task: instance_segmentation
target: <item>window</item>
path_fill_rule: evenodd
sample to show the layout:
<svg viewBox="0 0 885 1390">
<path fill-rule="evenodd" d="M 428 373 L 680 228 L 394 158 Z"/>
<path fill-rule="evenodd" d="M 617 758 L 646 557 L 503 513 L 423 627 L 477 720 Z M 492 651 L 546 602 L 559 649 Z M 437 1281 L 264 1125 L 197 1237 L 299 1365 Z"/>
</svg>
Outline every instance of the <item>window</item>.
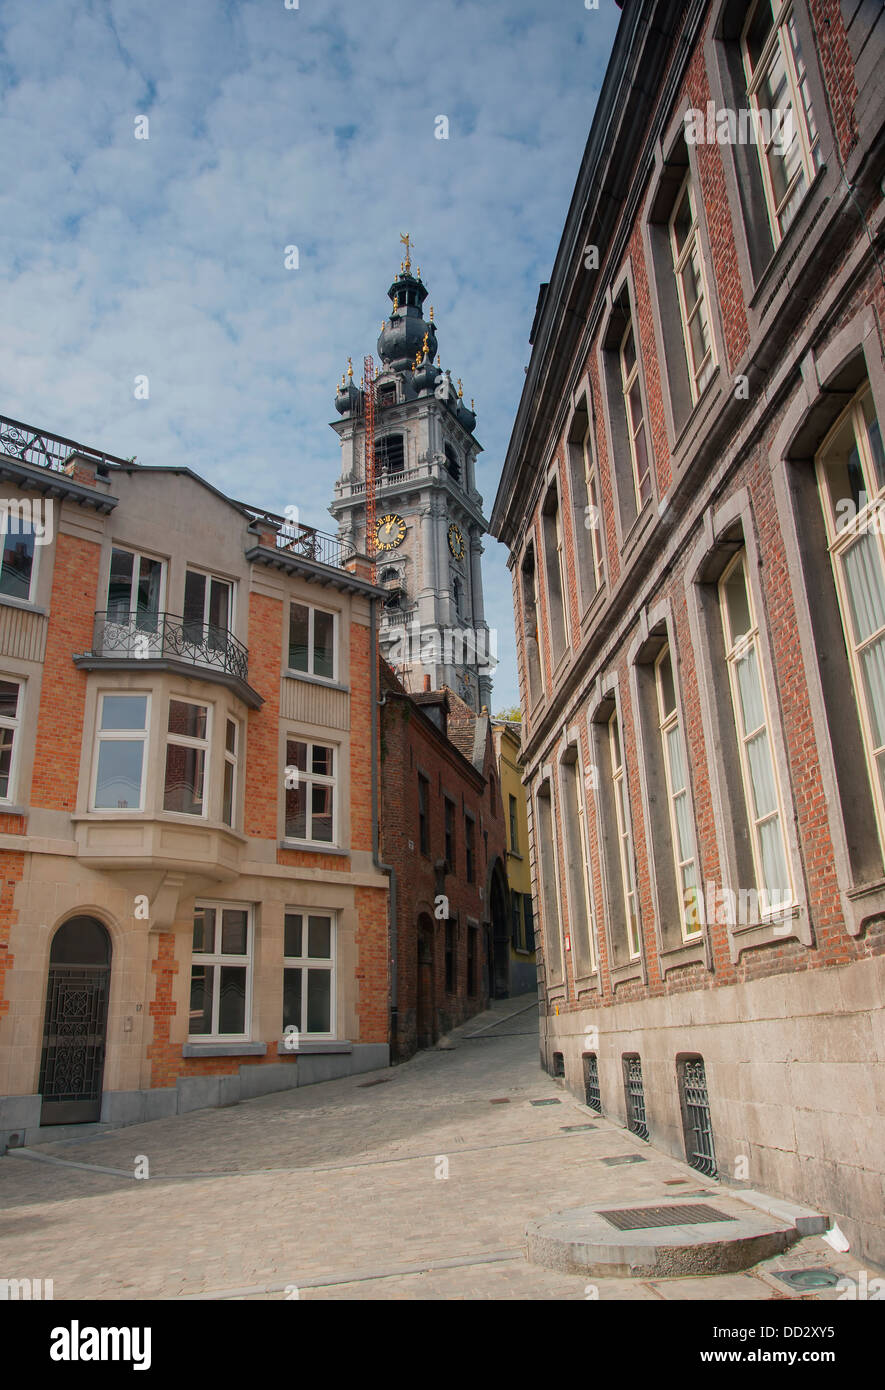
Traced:
<svg viewBox="0 0 885 1390">
<path fill-rule="evenodd" d="M 758 148 L 767 205 L 775 244 L 779 243 L 792 222 L 805 193 L 822 162 L 819 134 L 812 109 L 807 73 L 801 49 L 793 4 L 774 0 L 755 0 L 749 11 L 740 40 L 748 102 L 757 127 Z"/>
<path fill-rule="evenodd" d="M 252 928 L 251 909 L 237 904 L 197 903 L 195 907 L 192 954 L 189 1029 L 190 1036 L 203 1039 L 247 1036 L 251 1025 L 250 1014 Z"/>
<path fill-rule="evenodd" d="M 334 679 L 336 674 L 336 614 L 293 601 L 290 607 L 288 664 L 290 669 L 326 679 Z"/>
<path fill-rule="evenodd" d="M 419 849 L 422 854 L 429 855 L 430 851 L 429 810 L 429 783 L 427 778 L 419 773 L 418 778 L 418 810 L 419 832 Z"/>
<path fill-rule="evenodd" d="M 490 774 L 489 779 L 489 790 L 490 806 L 493 816 L 496 810 L 497 792 L 497 784 L 495 774 Z"/>
<path fill-rule="evenodd" d="M 236 810 L 239 725 L 235 720 L 227 719 L 225 723 L 225 740 L 222 809 L 222 818 L 225 824 L 234 827 Z"/>
<path fill-rule="evenodd" d="M 379 473 L 386 474 L 401 473 L 405 467 L 405 455 L 403 434 L 390 434 L 375 440 L 376 464 Z"/>
<path fill-rule="evenodd" d="M 209 741 L 209 708 L 193 702 L 172 698 L 169 707 L 165 775 L 164 810 L 204 817 L 207 809 L 205 795 Z"/>
<path fill-rule="evenodd" d="M 554 844 L 554 830 L 551 787 L 549 780 L 540 787 L 537 796 L 537 823 L 538 829 L 537 848 L 540 883 L 539 887 L 547 978 L 549 983 L 556 985 L 563 983 L 562 930 L 560 918 Z"/>
<path fill-rule="evenodd" d="M 669 644 L 665 645 L 654 664 L 658 709 L 658 721 L 662 747 L 670 821 L 671 840 L 675 869 L 677 895 L 684 939 L 697 935 L 702 929 L 697 906 L 698 882 L 685 750 L 678 712 L 674 675 Z"/>
<path fill-rule="evenodd" d="M 446 443 L 444 446 L 444 452 L 446 463 L 446 468 L 450 476 L 456 481 L 460 481 L 461 475 L 461 466 L 456 452 L 450 444 Z"/>
<path fill-rule="evenodd" d="M 784 908 L 793 901 L 778 780 L 771 747 L 770 724 L 762 682 L 759 639 L 745 568 L 745 550 L 740 550 L 718 581 L 726 660 L 756 881 L 763 914 Z"/>
<path fill-rule="evenodd" d="M 445 989 L 447 993 L 452 994 L 456 993 L 456 923 L 450 919 L 445 922 Z"/>
<path fill-rule="evenodd" d="M 593 577 L 593 593 L 597 592 L 604 582 L 605 575 L 602 533 L 603 521 L 598 472 L 588 424 L 582 443 L 582 449 L 586 483 L 587 508 L 584 519 L 584 526 L 589 535 Z"/>
<path fill-rule="evenodd" d="M 880 836 L 885 846 L 885 536 L 885 449 L 870 390 L 865 387 L 841 416 L 825 440 L 817 456 L 817 474 L 846 645 L 860 720 L 865 754 Z"/>
<path fill-rule="evenodd" d="M 687 174 L 675 202 L 669 224 L 670 243 L 691 392 L 693 402 L 697 401 L 714 372 L 715 361 L 709 314 L 709 306 L 699 240 L 696 205 L 691 175 Z"/>
<path fill-rule="evenodd" d="M 509 813 L 509 826 L 510 848 L 513 853 L 519 853 L 518 820 L 518 806 L 516 797 L 510 793 L 508 797 Z"/>
<path fill-rule="evenodd" d="M 522 590 L 522 612 L 526 678 L 529 707 L 533 707 L 543 691 L 541 672 L 537 601 L 536 569 L 534 547 L 528 546 L 521 568 Z"/>
<path fill-rule="evenodd" d="M 478 928 L 474 926 L 468 926 L 467 956 L 467 992 L 470 997 L 475 997 L 478 993 Z"/>
<path fill-rule="evenodd" d="M 532 899 L 530 893 L 523 895 L 523 907 L 525 938 L 525 950 L 532 953 L 535 949 Z"/>
<path fill-rule="evenodd" d="M 465 846 L 466 880 L 469 884 L 474 882 L 475 852 L 475 822 L 472 816 L 465 815 Z"/>
<path fill-rule="evenodd" d="M 651 496 L 650 458 L 643 409 L 638 357 L 632 318 L 628 320 L 620 345 L 620 360 L 621 384 L 632 468 L 635 497 L 635 507 L 637 514 Z"/>
<path fill-rule="evenodd" d="M 640 957 L 640 943 L 635 886 L 633 876 L 633 849 L 618 715 L 616 710 L 608 721 L 609 750 L 620 874 L 626 935 L 630 960 Z"/>
<path fill-rule="evenodd" d="M 462 605 L 463 601 L 462 584 L 461 580 L 456 574 L 452 579 L 452 585 L 453 601 L 455 612 L 458 617 L 462 617 Z"/>
<path fill-rule="evenodd" d="M 583 400 L 570 426 L 566 450 L 567 454 L 577 573 L 581 603 L 585 608 L 597 593 L 604 579 L 602 543 L 602 518 L 600 509 L 598 480 L 592 447 L 587 404 Z"/>
<path fill-rule="evenodd" d="M 335 749 L 330 746 L 289 738 L 286 745 L 286 764 L 285 833 L 286 839 L 333 844 L 335 839 Z"/>
<path fill-rule="evenodd" d="M 455 804 L 449 799 L 445 797 L 444 805 L 445 851 L 446 861 L 449 873 L 454 870 L 456 861 L 455 854 L 456 833 L 455 828 Z"/>
<path fill-rule="evenodd" d="M 24 601 L 30 601 L 35 559 L 35 530 L 30 520 L 25 520 L 21 510 L 30 506 L 27 502 L 17 505 L 7 501 L 3 513 L 0 534 L 2 538 L 2 553 L 0 557 L 0 594 Z"/>
<path fill-rule="evenodd" d="M 336 922 L 333 914 L 292 911 L 285 913 L 284 932 L 283 1028 L 294 1027 L 299 1033 L 315 1036 L 335 1036 L 335 974 Z"/>
<path fill-rule="evenodd" d="M 185 577 L 183 632 L 185 639 L 212 652 L 226 653 L 231 624 L 233 587 L 230 582 L 189 569 Z"/>
<path fill-rule="evenodd" d="M 93 810 L 112 809 L 142 810 L 144 806 L 144 774 L 148 733 L 148 694 L 105 694 L 100 697 L 100 703 Z"/>
<path fill-rule="evenodd" d="M 134 628 L 141 632 L 157 633 L 164 583 L 164 564 L 160 561 L 139 553 L 112 547 L 107 597 L 107 622 Z"/>
<path fill-rule="evenodd" d="M 548 492 L 542 512 L 545 570 L 549 616 L 552 660 L 554 667 L 565 652 L 568 639 L 565 608 L 567 591 L 563 533 L 557 487 L 555 482 Z"/>
<path fill-rule="evenodd" d="M 584 820 L 584 803 L 576 749 L 571 749 L 562 761 L 560 769 L 562 788 L 562 814 L 570 931 L 575 973 L 581 977 L 595 970 L 594 926 Z"/>
<path fill-rule="evenodd" d="M 13 776 L 20 718 L 20 706 L 22 695 L 22 686 L 20 682 L 0 678 L 0 800 L 7 801 L 12 799 L 14 784 Z"/>
</svg>

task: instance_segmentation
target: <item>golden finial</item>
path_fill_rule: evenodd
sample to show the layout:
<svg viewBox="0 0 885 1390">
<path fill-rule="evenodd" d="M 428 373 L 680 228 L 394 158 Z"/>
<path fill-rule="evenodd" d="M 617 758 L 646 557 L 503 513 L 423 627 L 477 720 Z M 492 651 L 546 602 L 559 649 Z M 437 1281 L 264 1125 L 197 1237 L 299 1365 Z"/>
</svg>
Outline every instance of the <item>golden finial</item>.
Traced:
<svg viewBox="0 0 885 1390">
<path fill-rule="evenodd" d="M 429 352 L 429 333 L 425 332 L 423 339 L 423 348 L 425 355 Z"/>
<path fill-rule="evenodd" d="M 441 368 L 441 361 L 439 353 L 436 361 L 436 365 Z"/>
<path fill-rule="evenodd" d="M 473 398 L 471 398 L 471 410 L 474 414 L 475 412 L 475 402 Z"/>
<path fill-rule="evenodd" d="M 404 273 L 404 263 L 405 262 L 401 261 L 401 277 Z"/>
<path fill-rule="evenodd" d="M 463 388 L 461 379 L 459 377 L 458 382 L 458 395 L 459 399 L 463 399 Z"/>
<path fill-rule="evenodd" d="M 394 313 L 398 312 L 398 296 L 399 295 L 395 294 L 393 304 L 393 311 Z"/>
<path fill-rule="evenodd" d="M 417 277 L 420 282 L 421 277 L 421 273 L 420 266 L 418 266 L 417 269 Z"/>
<path fill-rule="evenodd" d="M 411 270 L 410 251 L 410 234 L 400 235 L 400 240 L 406 247 L 405 270 L 408 274 Z"/>
<path fill-rule="evenodd" d="M 347 373 L 349 379 L 353 377 L 353 372 L 352 361 L 351 357 L 347 358 L 348 365 L 348 369 Z"/>
<path fill-rule="evenodd" d="M 434 322 L 434 310 L 431 304 L 429 311 L 429 320 L 432 325 Z"/>
</svg>

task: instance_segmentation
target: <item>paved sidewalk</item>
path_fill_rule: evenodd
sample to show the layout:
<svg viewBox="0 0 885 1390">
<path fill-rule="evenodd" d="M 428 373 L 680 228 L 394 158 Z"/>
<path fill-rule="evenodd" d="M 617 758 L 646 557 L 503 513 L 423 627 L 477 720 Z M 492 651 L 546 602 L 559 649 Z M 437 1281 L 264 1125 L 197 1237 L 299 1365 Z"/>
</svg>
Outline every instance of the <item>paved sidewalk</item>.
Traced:
<svg viewBox="0 0 885 1390">
<path fill-rule="evenodd" d="M 719 1190 L 712 1183 L 584 1107 L 539 1069 L 537 1010 L 526 998 L 498 1002 L 429 1051 L 396 1068 L 263 1097 L 225 1110 L 208 1110 L 36 1148 L 0 1159 L 0 1277 L 53 1278 L 55 1298 L 548 1299 L 769 1299 L 795 1296 L 771 1271 L 821 1265 L 856 1278 L 860 1264 L 813 1237 L 745 1274 L 673 1280 L 584 1279 L 528 1264 L 523 1255 L 525 1224 L 563 1208 L 604 1201 L 627 1205 Z M 149 1178 L 135 1178 L 147 1159 Z"/>
</svg>

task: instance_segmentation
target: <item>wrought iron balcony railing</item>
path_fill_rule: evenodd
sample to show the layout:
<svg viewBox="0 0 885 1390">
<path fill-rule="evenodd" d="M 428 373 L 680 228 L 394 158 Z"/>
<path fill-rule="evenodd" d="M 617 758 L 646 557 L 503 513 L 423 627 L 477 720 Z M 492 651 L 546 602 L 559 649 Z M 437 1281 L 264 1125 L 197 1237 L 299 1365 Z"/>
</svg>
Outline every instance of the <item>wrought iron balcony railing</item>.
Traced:
<svg viewBox="0 0 885 1390">
<path fill-rule="evenodd" d="M 92 460 L 100 467 L 110 464 L 125 465 L 131 461 L 100 451 L 4 416 L 0 415 L 0 452 L 29 464 L 47 468 L 62 473 L 72 455 L 78 455 Z"/>
<path fill-rule="evenodd" d="M 129 613 L 111 610 L 95 612 L 92 656 L 141 660 L 174 659 L 199 667 L 224 672 L 248 683 L 248 649 L 226 629 L 213 624 L 166 613 Z"/>
<path fill-rule="evenodd" d="M 325 533 L 303 524 L 291 525 L 282 526 L 276 538 L 277 548 L 285 550 L 295 555 L 302 556 L 322 564 L 338 568 L 342 568 L 355 554 L 355 547 L 350 543 L 342 541 L 339 537 Z"/>
</svg>

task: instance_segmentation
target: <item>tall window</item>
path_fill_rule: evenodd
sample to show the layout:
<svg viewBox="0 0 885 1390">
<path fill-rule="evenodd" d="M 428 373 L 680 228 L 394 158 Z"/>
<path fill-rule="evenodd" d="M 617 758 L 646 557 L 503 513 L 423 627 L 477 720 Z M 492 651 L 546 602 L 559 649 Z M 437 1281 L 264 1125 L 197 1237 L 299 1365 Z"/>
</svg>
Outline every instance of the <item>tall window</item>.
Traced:
<svg viewBox="0 0 885 1390">
<path fill-rule="evenodd" d="M 290 669 L 327 679 L 335 679 L 336 627 L 335 613 L 294 602 L 290 606 L 288 665 Z"/>
<path fill-rule="evenodd" d="M 598 471 L 592 446 L 589 423 L 582 442 L 582 451 L 586 482 L 587 508 L 584 519 L 584 526 L 589 534 L 593 573 L 594 591 L 598 591 L 604 581 L 604 556 L 602 534 L 603 521 Z"/>
<path fill-rule="evenodd" d="M 543 691 L 542 683 L 538 617 L 536 566 L 534 548 L 530 546 L 527 550 L 521 568 L 522 608 L 527 694 L 530 708 L 537 700 Z"/>
<path fill-rule="evenodd" d="M 22 695 L 22 686 L 20 682 L 3 679 L 0 682 L 0 800 L 7 801 L 12 799 L 14 784 L 14 771 L 20 715 L 20 703 Z"/>
<path fill-rule="evenodd" d="M 335 971 L 336 923 L 333 914 L 292 911 L 285 914 L 284 943 L 283 1028 L 294 1027 L 299 1033 L 315 1036 L 335 1036 Z"/>
<path fill-rule="evenodd" d="M 445 797 L 444 804 L 445 838 L 445 856 L 449 872 L 455 869 L 456 842 L 455 819 L 456 811 L 455 804 L 449 799 Z"/>
<path fill-rule="evenodd" d="M 448 443 L 444 443 L 444 454 L 446 462 L 446 468 L 451 477 L 456 481 L 460 481 L 461 475 L 461 467 L 456 450 Z"/>
<path fill-rule="evenodd" d="M 567 593 L 563 530 L 557 486 L 554 482 L 547 495 L 542 512 L 545 571 L 553 665 L 556 664 L 565 651 L 568 638 L 566 619 L 566 597 Z"/>
<path fill-rule="evenodd" d="M 885 846 L 885 538 L 885 449 L 870 390 L 865 386 L 831 430 L 817 456 L 817 469 L 832 563 L 880 833 Z"/>
<path fill-rule="evenodd" d="M 509 827 L 510 847 L 511 851 L 515 853 L 519 852 L 518 824 L 518 806 L 516 797 L 510 793 L 508 798 L 509 808 Z"/>
<path fill-rule="evenodd" d="M 456 992 L 456 923 L 449 918 L 445 924 L 445 989 L 447 993 L 452 994 Z"/>
<path fill-rule="evenodd" d="M 227 719 L 225 723 L 225 740 L 222 809 L 222 818 L 225 824 L 233 827 L 235 820 L 236 810 L 239 725 L 235 720 Z"/>
<path fill-rule="evenodd" d="M 97 736 L 95 781 L 92 806 L 96 810 L 109 809 L 143 810 L 144 806 L 144 791 L 149 699 L 148 694 L 106 694 L 101 696 Z"/>
<path fill-rule="evenodd" d="M 640 954 L 640 941 L 633 867 L 633 849 L 618 715 L 615 710 L 608 723 L 609 748 L 621 884 L 625 918 L 625 926 L 630 958 L 638 958 Z"/>
<path fill-rule="evenodd" d="M 651 495 L 650 455 L 643 409 L 638 357 L 632 318 L 628 322 L 620 344 L 620 364 L 622 389 L 632 467 L 636 509 L 638 513 Z"/>
<path fill-rule="evenodd" d="M 185 578 L 185 586 L 183 624 L 185 639 L 197 645 L 203 645 L 210 650 L 226 652 L 228 635 L 231 627 L 233 586 L 229 581 L 188 569 Z"/>
<path fill-rule="evenodd" d="M 189 701 L 171 698 L 169 707 L 164 796 L 164 810 L 204 817 L 207 811 L 205 794 L 209 741 L 209 707 Z"/>
<path fill-rule="evenodd" d="M 191 1036 L 203 1039 L 215 1037 L 246 1037 L 251 1026 L 250 1013 L 252 925 L 250 908 L 235 904 L 197 903 L 195 907 L 192 954 L 189 1032 Z"/>
<path fill-rule="evenodd" d="M 771 746 L 770 723 L 762 680 L 759 635 L 747 580 L 745 551 L 741 550 L 726 569 L 719 583 L 719 590 L 726 658 L 756 879 L 763 913 L 775 911 L 788 905 L 793 900 L 778 779 Z"/>
<path fill-rule="evenodd" d="M 669 223 L 670 241 L 690 384 L 693 401 L 697 401 L 713 374 L 715 361 L 709 317 L 709 304 L 700 249 L 695 195 L 691 178 L 688 173 L 677 197 Z"/>
<path fill-rule="evenodd" d="M 375 444 L 377 467 L 382 474 L 401 473 L 405 467 L 405 461 L 404 438 L 402 434 L 390 434 L 376 439 Z"/>
<path fill-rule="evenodd" d="M 25 601 L 31 598 L 32 581 L 34 576 L 35 533 L 31 520 L 27 520 L 7 502 L 0 524 L 0 594 Z"/>
<path fill-rule="evenodd" d="M 812 109 L 807 72 L 801 49 L 793 4 L 774 0 L 755 0 L 749 11 L 741 39 L 741 47 L 750 109 L 758 121 L 758 147 L 767 203 L 775 244 L 779 243 L 794 218 L 803 197 L 822 162 L 819 134 Z"/>
<path fill-rule="evenodd" d="M 285 833 L 287 839 L 332 844 L 335 838 L 335 749 L 331 746 L 289 738 L 286 745 L 286 802 Z"/>
<path fill-rule="evenodd" d="M 673 668 L 670 647 L 665 646 L 656 660 L 655 671 L 660 735 L 662 742 L 678 902 L 681 908 L 682 933 L 685 939 L 698 934 L 702 930 L 697 904 L 698 883 L 685 750 L 678 712 Z"/>
<path fill-rule="evenodd" d="M 164 570 L 163 562 L 142 554 L 114 547 L 112 551 L 107 596 L 107 620 L 111 623 L 135 627 L 141 632 L 157 633 L 158 617 L 162 605 Z"/>
<path fill-rule="evenodd" d="M 474 882 L 475 874 L 475 822 L 472 816 L 468 815 L 465 818 L 465 846 L 466 880 L 469 884 Z"/>
<path fill-rule="evenodd" d="M 561 984 L 563 980 L 562 929 L 559 909 L 559 901 L 554 844 L 554 829 L 551 788 L 548 780 L 539 789 L 536 800 L 538 833 L 537 846 L 540 886 L 540 898 L 547 977 L 550 983 Z"/>
<path fill-rule="evenodd" d="M 419 849 L 422 854 L 429 855 L 430 851 L 429 806 L 429 780 L 419 772 L 418 777 L 418 815 L 419 837 Z"/>
<path fill-rule="evenodd" d="M 564 759 L 560 768 L 562 787 L 562 817 L 565 849 L 570 931 L 576 974 L 585 975 L 595 968 L 594 924 L 590 891 L 584 817 L 584 804 L 576 755 L 573 751 L 571 756 Z"/>
</svg>

